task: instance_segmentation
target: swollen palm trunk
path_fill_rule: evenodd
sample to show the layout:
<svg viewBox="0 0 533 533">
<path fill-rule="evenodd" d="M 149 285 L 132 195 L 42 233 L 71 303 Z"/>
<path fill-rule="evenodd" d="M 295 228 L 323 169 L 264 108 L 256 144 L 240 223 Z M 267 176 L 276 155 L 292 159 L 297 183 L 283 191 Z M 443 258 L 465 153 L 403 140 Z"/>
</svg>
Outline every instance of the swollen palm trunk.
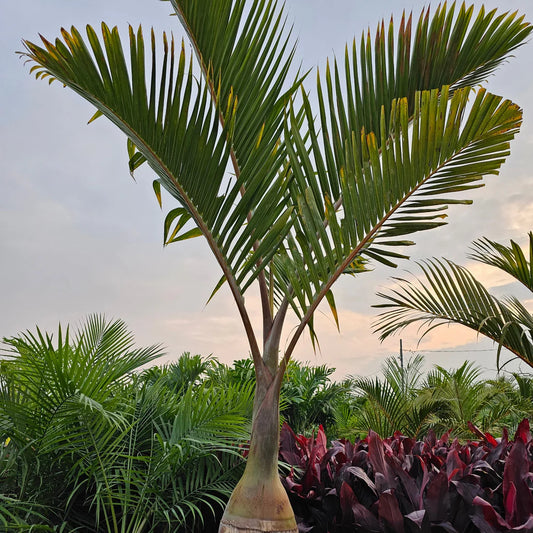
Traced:
<svg viewBox="0 0 533 533">
<path fill-rule="evenodd" d="M 279 434 L 279 388 L 272 381 L 268 387 L 258 381 L 255 399 L 254 417 L 250 447 L 246 468 L 243 476 L 237 485 L 227 506 L 220 525 L 219 533 L 265 533 L 297 533 L 296 521 L 286 492 L 280 481 L 278 469 Z"/>
</svg>

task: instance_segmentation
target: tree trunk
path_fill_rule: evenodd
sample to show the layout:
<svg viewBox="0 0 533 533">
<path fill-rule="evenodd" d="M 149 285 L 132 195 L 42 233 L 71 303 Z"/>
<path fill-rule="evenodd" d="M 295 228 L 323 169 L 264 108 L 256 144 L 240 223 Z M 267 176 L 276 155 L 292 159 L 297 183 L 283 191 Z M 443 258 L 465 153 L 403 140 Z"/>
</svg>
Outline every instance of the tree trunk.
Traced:
<svg viewBox="0 0 533 533">
<path fill-rule="evenodd" d="M 280 481 L 278 469 L 279 437 L 279 386 L 273 378 L 268 385 L 258 379 L 254 406 L 254 415 L 249 453 L 244 474 L 234 490 L 221 521 L 219 533 L 297 533 L 296 521 L 286 492 Z"/>
</svg>

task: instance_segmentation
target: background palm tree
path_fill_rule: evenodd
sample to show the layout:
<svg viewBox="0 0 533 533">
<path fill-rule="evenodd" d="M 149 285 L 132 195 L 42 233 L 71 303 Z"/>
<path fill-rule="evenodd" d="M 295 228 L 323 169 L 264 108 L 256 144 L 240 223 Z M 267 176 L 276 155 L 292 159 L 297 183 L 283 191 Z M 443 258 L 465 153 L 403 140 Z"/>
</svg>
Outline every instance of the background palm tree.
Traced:
<svg viewBox="0 0 533 533">
<path fill-rule="evenodd" d="M 221 268 L 222 277 L 214 292 L 225 282 L 234 298 L 249 344 L 256 377 L 254 420 L 246 470 L 227 507 L 220 531 L 297 531 L 294 516 L 278 475 L 279 394 L 287 364 L 306 328 L 314 340 L 313 315 L 324 299 L 338 320 L 332 287 L 342 274 L 361 274 L 368 259 L 389 265 L 406 256 L 397 248 L 411 243 L 404 236 L 443 225 L 444 211 L 450 203 L 468 203 L 468 199 L 452 195 L 478 187 L 481 176 L 498 172 L 522 119 L 517 105 L 473 87 L 485 79 L 532 31 L 516 14 L 498 15 L 481 11 L 474 20 L 472 8 L 441 5 L 431 17 L 424 11 L 414 32 L 412 17 L 403 17 L 396 38 L 393 27 L 378 26 L 374 48 L 368 36 L 346 53 L 343 66 L 334 61 L 317 79 L 316 94 L 312 101 L 301 73 L 292 71 L 294 49 L 281 12 L 275 1 L 249 0 L 170 0 L 172 6 L 189 39 L 197 64 L 193 70 L 184 45 L 180 48 L 163 35 L 161 60 L 157 62 L 155 35 L 146 48 L 142 30 L 130 30 L 127 54 L 117 30 L 102 26 L 102 38 L 89 26 L 85 40 L 75 27 L 53 43 L 45 40 L 39 45 L 26 41 L 27 56 L 37 77 L 55 79 L 76 91 L 122 130 L 128 138 L 131 172 L 146 161 L 158 176 L 153 186 L 160 203 L 162 186 L 178 203 L 165 220 L 165 244 L 203 235 Z M 259 289 L 263 322 L 261 335 L 254 330 L 244 298 L 251 285 Z M 284 322 L 291 310 L 298 322 L 280 351 Z"/>
<path fill-rule="evenodd" d="M 212 357 L 203 357 L 197 354 L 193 356 L 188 352 L 184 352 L 177 361 L 161 366 L 152 366 L 144 370 L 137 378 L 142 382 L 151 383 L 160 382 L 164 382 L 166 387 L 177 394 L 182 393 L 192 385 L 197 385 L 203 381 L 206 375 L 214 365 L 219 365 Z"/>
<path fill-rule="evenodd" d="M 469 422 L 488 430 L 494 430 L 494 420 L 488 421 L 487 418 L 494 418 L 497 409 L 496 402 L 490 405 L 492 396 L 497 390 L 488 386 L 486 382 L 479 379 L 481 371 L 471 363 L 467 361 L 457 369 L 448 370 L 438 365 L 428 373 L 420 393 L 420 397 L 432 402 L 433 406 L 430 421 L 431 426 L 438 435 L 450 430 L 455 437 L 464 438 L 468 436 L 472 437 Z M 499 404 L 500 406 L 502 399 L 500 390 Z"/>
<path fill-rule="evenodd" d="M 494 380 L 482 380 L 480 368 L 467 361 L 458 368 L 450 369 L 437 365 L 425 375 L 423 371 L 424 358 L 420 353 L 410 359 L 403 366 L 396 357 L 387 358 L 382 368 L 382 377 L 351 377 L 349 381 L 359 398 L 359 402 L 339 411 L 335 436 L 347 438 L 365 438 L 370 428 L 384 438 L 390 437 L 397 431 L 409 437 L 420 439 L 431 429 L 439 436 L 447 432 L 460 439 L 471 439 L 481 431 L 498 435 L 505 428 L 512 432 L 523 419 L 531 416 L 531 377 L 514 375 L 512 379 L 502 376 Z M 478 432 L 472 433 L 471 423 L 477 428 Z"/>
<path fill-rule="evenodd" d="M 420 281 L 396 278 L 397 286 L 386 293 L 377 294 L 387 301 L 375 307 L 388 309 L 377 317 L 375 329 L 382 339 L 416 322 L 420 322 L 425 329 L 424 335 L 435 327 L 453 322 L 466 326 L 498 343 L 497 363 L 499 368 L 501 348 L 504 347 L 527 364 L 533 367 L 533 314 L 515 297 L 511 296 L 501 299 L 495 297 L 465 268 L 447 260 L 434 259 L 420 263 L 424 276 Z M 512 241 L 508 246 L 484 238 L 474 242 L 471 258 L 506 272 L 533 293 L 533 232 L 529 232 L 529 261 L 517 242 Z"/>
<path fill-rule="evenodd" d="M 68 482 L 75 459 L 65 451 L 71 447 L 88 445 L 95 436 L 95 431 L 101 434 L 112 434 L 123 431 L 128 424 L 123 408 L 122 390 L 128 387 L 132 371 L 162 355 L 161 349 L 156 346 L 143 349 L 134 349 L 132 336 L 122 321 L 107 322 L 103 317 L 93 315 L 71 336 L 69 327 L 64 331 L 59 327 L 56 338 L 39 330 L 34 334 L 30 332 L 3 341 L 8 348 L 0 367 L 0 439 L 4 444 L 2 452 L 4 472 L 2 479 L 5 494 L 26 502 L 34 501 L 37 512 L 40 506 L 47 506 L 47 514 L 53 524 L 55 511 L 68 501 L 74 497 L 72 481 Z"/>
<path fill-rule="evenodd" d="M 360 436 L 365 436 L 371 429 L 384 438 L 391 436 L 397 431 L 409 437 L 416 438 L 428 430 L 432 413 L 435 406 L 434 400 L 419 395 L 423 379 L 423 356 L 417 355 L 409 359 L 404 366 L 394 357 L 388 358 L 382 366 L 383 378 L 352 377 L 352 384 L 356 391 L 363 396 L 365 401 L 361 407 L 353 412 L 350 422 L 352 429 Z"/>
<path fill-rule="evenodd" d="M 316 432 L 319 426 L 323 425 L 326 435 L 336 435 L 336 415 L 337 411 L 347 405 L 351 406 L 355 401 L 348 381 L 340 382 L 335 382 L 330 378 L 336 369 L 325 365 L 313 366 L 292 360 L 287 369 L 286 375 L 281 388 L 281 414 L 285 422 L 287 422 L 294 432 L 309 435 Z"/>
</svg>

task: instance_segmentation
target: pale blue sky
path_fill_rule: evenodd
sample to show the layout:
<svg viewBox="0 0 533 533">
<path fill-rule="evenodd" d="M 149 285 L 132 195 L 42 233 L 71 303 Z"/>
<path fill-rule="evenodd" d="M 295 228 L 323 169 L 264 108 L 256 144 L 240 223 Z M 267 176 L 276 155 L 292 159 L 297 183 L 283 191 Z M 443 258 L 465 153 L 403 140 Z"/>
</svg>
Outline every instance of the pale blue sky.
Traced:
<svg viewBox="0 0 533 533">
<path fill-rule="evenodd" d="M 129 178 L 125 138 L 102 119 L 85 126 L 93 112 L 90 106 L 69 90 L 34 80 L 14 50 L 21 50 L 21 38 L 36 39 L 38 32 L 53 39 L 61 26 L 99 24 L 101 20 L 124 29 L 127 23 L 182 34 L 176 18 L 169 17 L 170 5 L 156 0 L 93 0 L 87 3 L 70 0 L 32 0 L 22 3 L 4 2 L 0 24 L 1 119 L 2 172 L 0 176 L 0 216 L 1 276 L 0 336 L 8 336 L 36 325 L 54 331 L 58 322 L 76 324 L 89 313 L 97 312 L 126 320 L 140 344 L 163 343 L 171 359 L 186 351 L 214 355 L 227 362 L 247 355 L 246 339 L 229 294 L 222 291 L 208 307 L 204 305 L 220 273 L 200 239 L 162 249 L 162 214 L 153 197 L 149 172 L 140 173 L 136 184 Z M 417 238 L 418 245 L 410 251 L 414 257 L 446 256 L 464 263 L 469 242 L 484 235 L 493 239 L 522 241 L 533 226 L 533 43 L 527 44 L 489 80 L 490 90 L 518 102 L 524 109 L 524 126 L 499 177 L 488 178 L 486 188 L 473 193 L 474 207 L 452 209 L 449 226 Z M 383 287 L 388 277 L 399 273 L 378 265 L 375 272 L 355 279 L 343 280 L 337 289 L 337 303 L 340 308 L 341 334 L 336 333 L 328 316 L 318 320 L 322 351 L 315 356 L 306 340 L 298 351 L 298 358 L 337 367 L 339 374 L 374 374 L 386 356 L 398 351 L 398 338 L 381 345 L 370 332 L 375 290 Z M 299 41 L 297 56 L 307 68 L 325 63 L 326 57 L 342 56 L 345 44 L 371 24 L 372 31 L 381 17 L 399 19 L 403 6 L 418 15 L 425 1 L 287 0 L 287 11 Z M 472 344 L 476 337 L 461 330 L 443 329 L 420 347 L 456 352 L 427 352 L 427 363 L 456 366 L 469 356 L 487 368 L 495 368 L 494 352 L 467 352 L 459 350 L 492 348 L 488 342 Z M 504 4 L 506 10 L 517 9 L 533 21 L 533 4 L 528 0 L 509 0 L 505 2 L 484 2 L 488 9 Z M 405 349 L 416 348 L 417 335 L 414 330 L 403 335 Z M 496 293 L 508 289 L 491 276 L 486 282 L 497 285 Z M 249 297 L 252 308 L 258 304 Z"/>
</svg>

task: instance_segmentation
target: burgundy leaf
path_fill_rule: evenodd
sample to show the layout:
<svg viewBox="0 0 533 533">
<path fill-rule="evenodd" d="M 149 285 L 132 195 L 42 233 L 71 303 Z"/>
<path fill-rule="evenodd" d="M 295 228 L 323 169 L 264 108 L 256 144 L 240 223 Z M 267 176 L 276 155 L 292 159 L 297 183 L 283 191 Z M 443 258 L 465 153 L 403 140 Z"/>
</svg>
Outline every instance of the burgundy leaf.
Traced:
<svg viewBox="0 0 533 533">
<path fill-rule="evenodd" d="M 445 472 L 441 471 L 428 483 L 424 500 L 424 506 L 428 514 L 428 517 L 431 522 L 441 522 L 446 521 L 449 509 L 448 478 Z"/>
<path fill-rule="evenodd" d="M 498 443 L 497 442 L 495 438 L 489 433 L 484 433 L 472 423 L 473 422 L 468 421 L 468 426 L 471 431 L 475 434 L 482 440 L 484 440 L 493 446 L 496 447 Z"/>
<path fill-rule="evenodd" d="M 442 447 L 446 445 L 448 443 L 451 430 L 449 430 L 443 434 L 440 439 L 436 442 L 436 446 L 438 447 Z"/>
<path fill-rule="evenodd" d="M 507 519 L 512 526 L 518 526 L 527 521 L 533 512 L 533 497 L 526 481 L 529 469 L 529 462 L 525 443 L 522 439 L 524 433 L 529 432 L 529 424 L 526 429 L 521 423 L 522 428 L 517 429 L 517 437 L 513 445 L 505 463 L 503 481 L 503 493 L 505 513 Z"/>
<path fill-rule="evenodd" d="M 365 484 L 377 497 L 377 492 L 376 487 L 372 480 L 368 476 L 364 470 L 359 467 L 350 466 L 345 470 L 351 474 L 352 474 Z"/>
<path fill-rule="evenodd" d="M 282 479 L 283 484 L 285 487 L 287 491 L 296 493 L 300 495 L 302 494 L 303 486 L 300 484 L 295 482 L 294 479 L 294 473 L 293 469 L 291 469 L 291 473 L 289 475 Z"/>
<path fill-rule="evenodd" d="M 327 440 L 323 426 L 320 423 L 315 442 L 315 447 L 321 451 L 321 456 L 325 455 L 327 451 Z"/>
<path fill-rule="evenodd" d="M 340 493 L 340 504 L 343 515 L 343 517 L 352 517 L 352 506 L 358 501 L 350 486 L 344 481 L 341 486 Z"/>
<path fill-rule="evenodd" d="M 428 434 L 424 440 L 424 442 L 428 445 L 430 449 L 434 448 L 437 442 L 436 436 L 434 431 L 431 428 L 428 433 Z"/>
<path fill-rule="evenodd" d="M 430 530 L 429 522 L 427 518 L 426 510 L 418 510 L 410 513 L 405 516 L 407 526 L 411 525 L 413 527 L 408 527 L 408 531 L 424 532 Z"/>
<path fill-rule="evenodd" d="M 343 519 L 344 523 L 356 525 L 361 527 L 370 532 L 378 532 L 382 530 L 376 517 L 365 507 L 359 503 L 355 495 L 349 485 L 344 482 L 341 487 L 340 494 L 340 503 L 343 514 Z"/>
<path fill-rule="evenodd" d="M 416 481 L 407 471 L 399 470 L 397 474 L 400 484 L 402 490 L 398 490 L 397 493 L 401 499 L 405 511 L 408 512 L 419 510 L 422 506 L 422 496 L 423 488 L 419 488 Z"/>
<path fill-rule="evenodd" d="M 519 439 L 525 444 L 531 441 L 531 436 L 529 423 L 528 419 L 523 419 L 519 425 L 515 434 L 514 438 L 515 442 Z"/>
<path fill-rule="evenodd" d="M 467 483 L 462 480 L 458 481 L 453 481 L 451 482 L 455 488 L 458 494 L 461 496 L 468 506 L 472 505 L 474 498 L 482 494 L 482 490 L 480 486 L 476 484 Z"/>
<path fill-rule="evenodd" d="M 280 456 L 285 462 L 292 466 L 304 466 L 302 463 L 302 451 L 298 444 L 297 436 L 287 423 L 283 423 L 280 434 Z"/>
<path fill-rule="evenodd" d="M 446 460 L 446 470 L 448 479 L 462 478 L 463 474 L 466 465 L 460 458 L 456 446 L 448 452 Z"/>
<path fill-rule="evenodd" d="M 378 504 L 378 515 L 380 519 L 386 523 L 393 532 L 398 533 L 404 533 L 404 525 L 403 516 L 401 512 L 396 498 L 391 490 L 387 490 L 381 494 Z"/>
<path fill-rule="evenodd" d="M 369 449 L 368 454 L 368 458 L 375 472 L 375 480 L 378 490 L 386 490 L 394 487 L 394 482 L 387 461 L 385 460 L 384 445 L 378 434 L 371 430 L 369 431 L 368 438 L 369 442 L 368 443 Z"/>
<path fill-rule="evenodd" d="M 495 462 L 501 459 L 509 443 L 508 432 L 504 427 L 501 440 L 495 448 L 491 449 L 486 457 L 486 461 L 492 466 L 494 466 Z"/>
<path fill-rule="evenodd" d="M 528 518 L 528 519 L 525 523 L 520 526 L 513 528 L 512 532 L 529 533 L 533 533 L 533 515 Z"/>
<path fill-rule="evenodd" d="M 457 533 L 457 529 L 449 522 L 442 522 L 438 523 L 432 525 L 436 530 L 441 531 L 445 531 L 449 533 Z"/>
<path fill-rule="evenodd" d="M 494 530 L 499 531 L 509 531 L 511 527 L 495 510 L 493 506 L 489 503 L 483 499 L 478 496 L 476 496 L 473 501 L 473 504 L 479 506 L 482 510 L 483 518 Z M 480 527 L 477 523 L 478 527 Z"/>
<path fill-rule="evenodd" d="M 383 440 L 371 430 L 366 439 L 350 443 L 344 440 L 334 441 L 330 449 L 326 448 L 326 436 L 322 427 L 316 435 L 310 438 L 295 434 L 288 426 L 283 426 L 280 441 L 280 458 L 295 465 L 302 472 L 300 476 L 293 471 L 282 480 L 297 514 L 300 532 L 335 533 L 353 531 L 400 533 L 430 533 L 434 531 L 468 533 L 533 533 L 533 449 L 528 420 L 520 424 L 513 443 L 505 430 L 500 441 L 486 433 L 477 434 L 481 440 L 461 444 L 456 440 L 452 443 L 447 432 L 438 441 L 432 432 L 422 441 L 413 441 L 396 432 L 393 437 Z"/>
</svg>

